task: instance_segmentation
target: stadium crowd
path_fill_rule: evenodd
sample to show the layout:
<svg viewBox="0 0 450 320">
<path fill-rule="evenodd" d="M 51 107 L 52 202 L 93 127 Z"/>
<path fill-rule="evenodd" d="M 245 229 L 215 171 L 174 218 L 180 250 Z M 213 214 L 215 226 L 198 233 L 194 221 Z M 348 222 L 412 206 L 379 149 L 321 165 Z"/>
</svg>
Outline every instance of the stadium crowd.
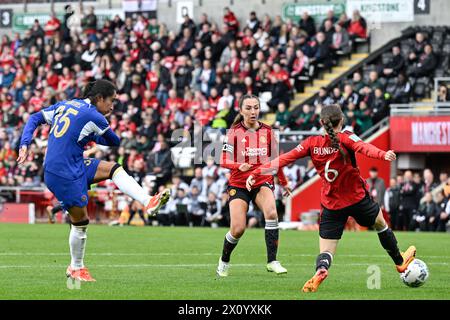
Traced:
<svg viewBox="0 0 450 320">
<path fill-rule="evenodd" d="M 344 14 L 337 18 L 331 10 L 321 23 L 305 13 L 298 24 L 267 15 L 261 18 L 252 11 L 243 26 L 229 8 L 224 9 L 223 21 L 217 23 L 209 20 L 207 14 L 202 14 L 199 21 L 195 22 L 186 14 L 179 30 L 170 30 L 156 19 L 146 19 L 142 17 L 121 19 L 118 15 L 99 26 L 93 6 L 84 13 L 81 23 L 82 31 L 71 30 L 67 22 L 73 12 L 69 4 L 61 22 L 54 13 L 44 26 L 37 19 L 31 28 L 22 35 L 3 36 L 0 43 L 0 186 L 43 186 L 43 162 L 49 129 L 48 125 L 38 128 L 26 166 L 18 167 L 16 161 L 21 132 L 30 114 L 58 101 L 80 97 L 82 88 L 90 81 L 102 78 L 111 80 L 118 88 L 118 98 L 113 115 L 109 119 L 111 127 L 121 138 L 121 146 L 116 149 L 94 147 L 92 155 L 98 158 L 116 161 L 140 182 L 154 191 L 164 184 L 172 184 L 175 199 L 161 211 L 161 224 L 224 225 L 228 224 L 225 196 L 226 172 L 212 162 L 201 168 L 195 168 L 195 175 L 190 185 L 182 181 L 181 175 L 175 171 L 171 156 L 172 134 L 175 130 L 181 130 L 185 136 L 194 134 L 194 124 L 201 124 L 206 132 L 217 131 L 222 132 L 229 127 L 237 113 L 237 102 L 243 94 L 271 93 L 266 101 L 268 111 L 276 112 L 276 126 L 282 130 L 318 128 L 317 122 L 321 107 L 337 101 L 342 104 L 349 123 L 360 133 L 387 115 L 389 101 L 407 102 L 412 98 L 405 69 L 408 76 L 422 76 L 433 54 L 425 39 L 416 38 L 418 43 L 414 51 L 405 59 L 394 46 L 392 60 L 370 73 L 367 80 L 359 71 L 347 82 L 329 92 L 323 88 L 313 105 L 304 105 L 301 116 L 293 120 L 289 113 L 289 104 L 294 92 L 302 90 L 302 79 L 314 76 L 319 68 L 327 68 L 335 64 L 338 55 L 351 53 L 354 38 L 367 38 L 367 24 L 356 10 L 350 19 Z M 292 186 L 298 185 L 313 175 L 312 165 L 305 168 L 286 168 Z M 382 79 L 397 76 L 396 90 L 390 93 Z M 262 225 L 260 214 L 250 209 L 249 224 Z M 276 191 L 277 197 L 282 212 L 281 191 Z"/>
<path fill-rule="evenodd" d="M 323 107 L 329 104 L 338 103 L 343 107 L 347 125 L 358 134 L 365 132 L 371 127 L 389 115 L 389 104 L 394 103 L 406 103 L 426 97 L 426 88 L 421 85 L 414 86 L 415 82 L 431 83 L 430 79 L 433 75 L 438 63 L 438 59 L 430 42 L 425 33 L 417 32 L 414 39 L 408 47 L 402 49 L 399 43 L 392 47 L 392 52 L 385 55 L 385 58 L 365 66 L 360 70 L 354 73 L 351 78 L 343 80 L 333 88 L 329 89 L 322 87 L 312 105 L 304 105 L 299 117 L 291 119 L 285 105 L 279 105 L 276 115 L 277 126 L 282 129 L 289 128 L 299 130 L 316 130 L 320 129 L 319 114 Z M 448 89 L 446 85 L 440 86 L 439 102 L 448 101 Z"/>
</svg>

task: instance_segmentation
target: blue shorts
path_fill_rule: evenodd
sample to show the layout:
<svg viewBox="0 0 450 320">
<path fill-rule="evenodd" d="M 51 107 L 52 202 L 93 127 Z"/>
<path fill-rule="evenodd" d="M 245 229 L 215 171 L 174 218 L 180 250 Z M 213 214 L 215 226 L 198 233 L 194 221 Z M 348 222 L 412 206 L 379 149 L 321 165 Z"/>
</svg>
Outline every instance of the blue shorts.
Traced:
<svg viewBox="0 0 450 320">
<path fill-rule="evenodd" d="M 74 206 L 81 207 L 88 205 L 88 190 L 94 179 L 100 160 L 96 159 L 84 159 L 85 169 L 83 175 L 75 180 L 71 180 L 58 176 L 45 170 L 44 177 L 44 181 L 49 189 L 56 197 L 65 211 Z"/>
</svg>

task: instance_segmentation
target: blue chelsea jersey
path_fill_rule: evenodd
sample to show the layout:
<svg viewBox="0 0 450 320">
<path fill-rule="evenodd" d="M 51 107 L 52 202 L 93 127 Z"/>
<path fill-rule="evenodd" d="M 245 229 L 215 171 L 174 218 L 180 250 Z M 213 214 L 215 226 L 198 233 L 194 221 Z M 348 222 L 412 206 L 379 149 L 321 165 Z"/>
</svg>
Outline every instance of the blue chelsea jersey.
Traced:
<svg viewBox="0 0 450 320">
<path fill-rule="evenodd" d="M 96 107 L 88 102 L 89 100 L 74 99 L 69 101 L 62 101 L 42 110 L 42 113 L 45 120 L 51 127 L 49 135 L 47 152 L 44 164 L 44 170 L 67 179 L 71 179 L 75 180 L 83 175 L 85 171 L 83 160 L 83 153 L 85 145 L 90 141 L 97 141 L 109 128 L 108 122 L 104 116 L 97 111 Z"/>
</svg>

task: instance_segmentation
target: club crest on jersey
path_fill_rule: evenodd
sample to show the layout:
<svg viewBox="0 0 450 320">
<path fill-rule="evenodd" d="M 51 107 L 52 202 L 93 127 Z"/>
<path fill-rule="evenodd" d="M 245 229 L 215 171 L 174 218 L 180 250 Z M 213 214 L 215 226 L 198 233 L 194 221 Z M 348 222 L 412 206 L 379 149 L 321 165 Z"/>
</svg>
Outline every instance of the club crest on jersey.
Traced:
<svg viewBox="0 0 450 320">
<path fill-rule="evenodd" d="M 229 196 L 234 196 L 236 193 L 237 192 L 236 189 L 231 189 L 229 192 Z"/>
<path fill-rule="evenodd" d="M 247 141 L 245 137 L 240 141 L 245 144 Z"/>
<path fill-rule="evenodd" d="M 85 202 L 87 199 L 86 195 L 82 195 L 81 200 L 83 202 Z"/>
</svg>

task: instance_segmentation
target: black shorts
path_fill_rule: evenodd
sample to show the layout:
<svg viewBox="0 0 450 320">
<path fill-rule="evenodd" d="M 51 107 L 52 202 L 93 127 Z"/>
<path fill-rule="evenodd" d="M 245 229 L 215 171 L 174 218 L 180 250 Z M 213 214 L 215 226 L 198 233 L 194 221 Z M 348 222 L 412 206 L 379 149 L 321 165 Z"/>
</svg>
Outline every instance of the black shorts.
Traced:
<svg viewBox="0 0 450 320">
<path fill-rule="evenodd" d="M 332 210 L 322 207 L 322 210 L 320 218 L 319 233 L 321 238 L 326 239 L 340 239 L 346 224 L 348 217 L 350 216 L 354 218 L 358 224 L 364 227 L 370 227 L 374 225 L 380 209 L 379 205 L 369 196 L 367 195 L 361 201 L 353 205 L 337 210 Z"/>
<path fill-rule="evenodd" d="M 268 183 L 264 183 L 264 184 L 256 188 L 254 188 L 250 191 L 249 191 L 245 188 L 240 188 L 232 186 L 229 186 L 227 189 L 229 197 L 229 202 L 230 202 L 235 199 L 240 199 L 244 201 L 249 205 L 250 201 L 254 202 L 256 197 L 258 193 L 262 187 L 266 187 L 272 190 L 273 191 L 274 190 L 274 186 L 272 184 Z"/>
</svg>

